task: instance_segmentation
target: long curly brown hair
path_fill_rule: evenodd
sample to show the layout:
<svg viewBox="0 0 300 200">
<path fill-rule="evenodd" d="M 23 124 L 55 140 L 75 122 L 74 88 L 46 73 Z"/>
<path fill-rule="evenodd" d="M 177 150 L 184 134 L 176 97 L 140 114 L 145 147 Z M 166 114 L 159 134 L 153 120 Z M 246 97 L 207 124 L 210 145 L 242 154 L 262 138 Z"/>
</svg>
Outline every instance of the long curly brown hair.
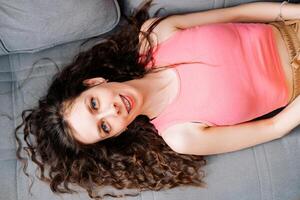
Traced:
<svg viewBox="0 0 300 200">
<path fill-rule="evenodd" d="M 70 188 L 70 184 L 78 185 L 85 189 L 91 198 L 102 198 L 106 195 L 117 197 L 121 197 L 107 192 L 102 195 L 95 195 L 94 191 L 97 187 L 110 186 L 120 189 L 156 190 L 172 188 L 181 185 L 189 185 L 205 187 L 203 180 L 204 172 L 201 168 L 206 163 L 202 156 L 180 154 L 173 151 L 162 139 L 148 117 L 143 115 L 138 116 L 128 127 L 125 134 L 93 144 L 87 145 L 81 144 L 71 137 L 71 130 L 64 116 L 65 109 L 63 105 L 64 101 L 72 101 L 88 88 L 81 82 L 86 79 L 100 76 L 112 81 L 121 82 L 143 77 L 146 73 L 150 73 L 151 69 L 147 70 L 145 66 L 153 60 L 151 50 L 147 52 L 145 59 L 140 59 L 139 51 L 140 45 L 138 36 L 142 33 L 151 46 L 152 44 L 148 36 L 157 24 L 168 16 L 158 18 L 146 32 L 140 32 L 141 26 L 145 20 L 149 19 L 148 11 L 153 2 L 149 1 L 130 16 L 123 16 L 127 22 L 115 34 L 108 36 L 105 40 L 89 49 L 78 54 L 72 62 L 55 75 L 46 95 L 40 98 L 37 106 L 22 112 L 22 123 L 15 129 L 15 136 L 18 144 L 17 156 L 23 164 L 23 170 L 26 175 L 30 176 L 27 172 L 27 156 L 37 165 L 39 171 L 38 178 L 49 183 L 52 191 L 58 193 L 72 193 L 77 191 Z M 24 125 L 22 139 L 18 134 L 18 130 Z M 25 158 L 21 155 L 24 150 L 27 154 Z M 154 16 L 158 15 L 157 11 Z"/>
</svg>

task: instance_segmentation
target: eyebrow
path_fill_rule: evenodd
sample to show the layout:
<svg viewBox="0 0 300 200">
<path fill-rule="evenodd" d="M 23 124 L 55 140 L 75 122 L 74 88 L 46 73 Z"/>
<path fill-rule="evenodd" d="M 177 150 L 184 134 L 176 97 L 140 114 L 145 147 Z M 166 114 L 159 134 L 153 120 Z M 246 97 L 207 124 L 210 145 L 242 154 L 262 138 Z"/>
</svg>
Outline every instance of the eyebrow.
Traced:
<svg viewBox="0 0 300 200">
<path fill-rule="evenodd" d="M 89 97 L 87 97 L 84 102 L 85 105 L 90 114 L 93 115 L 93 111 L 91 109 L 89 105 Z M 97 124 L 97 129 L 96 127 L 97 133 L 100 137 L 102 140 L 101 131 L 98 126 Z"/>
</svg>

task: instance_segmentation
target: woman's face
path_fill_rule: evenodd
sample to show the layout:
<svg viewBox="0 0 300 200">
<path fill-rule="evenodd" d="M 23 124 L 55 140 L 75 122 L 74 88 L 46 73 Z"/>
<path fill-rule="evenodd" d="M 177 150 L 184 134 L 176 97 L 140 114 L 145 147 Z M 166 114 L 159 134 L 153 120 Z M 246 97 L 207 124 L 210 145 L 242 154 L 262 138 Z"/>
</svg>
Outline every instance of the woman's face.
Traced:
<svg viewBox="0 0 300 200">
<path fill-rule="evenodd" d="M 94 78 L 92 82 L 89 83 L 90 88 L 82 93 L 79 97 L 77 97 L 70 108 L 66 113 L 65 117 L 71 127 L 73 136 L 79 141 L 86 144 L 96 143 L 97 142 L 111 137 L 115 137 L 121 134 L 127 127 L 141 112 L 142 97 L 136 89 L 125 83 L 111 82 L 106 83 L 103 78 Z"/>
</svg>

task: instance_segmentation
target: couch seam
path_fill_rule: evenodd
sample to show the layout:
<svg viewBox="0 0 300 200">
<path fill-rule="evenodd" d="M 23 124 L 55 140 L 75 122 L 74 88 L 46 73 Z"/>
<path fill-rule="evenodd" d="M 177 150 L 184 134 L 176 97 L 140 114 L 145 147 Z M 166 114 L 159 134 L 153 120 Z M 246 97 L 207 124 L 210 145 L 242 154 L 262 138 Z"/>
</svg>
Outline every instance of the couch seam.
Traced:
<svg viewBox="0 0 300 200">
<path fill-rule="evenodd" d="M 9 68 L 11 72 L 11 88 L 12 106 L 12 112 L 13 130 L 13 134 L 16 126 L 15 110 L 15 106 L 14 89 L 15 82 L 13 78 L 16 75 L 12 74 L 14 73 L 13 69 L 12 60 L 10 55 L 6 55 L 8 56 L 9 66 Z M 17 175 L 18 177 L 18 161 L 16 158 L 15 165 L 15 176 L 16 192 L 16 199 L 19 200 L 19 196 L 18 183 Z M 16 140 L 14 140 L 14 143 L 16 149 Z"/>
<path fill-rule="evenodd" d="M 252 148 L 253 155 L 254 157 L 255 165 L 257 173 L 258 182 L 259 184 L 260 198 L 262 200 L 262 189 L 261 178 L 259 174 L 259 170 L 257 157 L 256 155 L 255 148 Z"/>
<path fill-rule="evenodd" d="M 265 146 L 264 144 L 263 147 L 266 163 L 267 165 L 267 172 L 269 179 L 271 191 L 272 196 L 272 200 L 274 200 L 274 195 L 273 184 L 272 177 L 270 171 L 270 166 L 266 151 Z"/>
</svg>

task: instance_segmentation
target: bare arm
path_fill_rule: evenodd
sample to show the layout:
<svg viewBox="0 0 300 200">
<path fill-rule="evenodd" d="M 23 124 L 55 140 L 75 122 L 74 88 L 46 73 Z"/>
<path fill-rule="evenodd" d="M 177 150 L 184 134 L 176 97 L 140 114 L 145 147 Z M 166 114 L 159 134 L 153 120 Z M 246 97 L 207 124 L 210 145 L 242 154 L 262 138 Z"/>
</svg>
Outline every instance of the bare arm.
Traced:
<svg viewBox="0 0 300 200">
<path fill-rule="evenodd" d="M 171 36 L 175 32 L 179 30 L 207 24 L 216 23 L 239 22 L 271 22 L 277 20 L 279 15 L 281 2 L 251 2 L 253 3 L 241 4 L 236 6 L 224 8 L 215 9 L 204 11 L 182 14 L 173 15 L 160 22 L 153 30 L 157 38 L 158 43 L 165 40 Z M 289 3 L 282 6 L 282 15 L 285 20 L 300 19 L 300 4 Z M 157 18 L 151 18 L 144 23 L 141 30 L 146 31 L 149 27 Z"/>
<path fill-rule="evenodd" d="M 279 16 L 281 2 L 251 2 L 253 3 L 242 4 L 235 6 L 231 7 L 214 9 L 206 11 L 203 11 L 185 14 L 180 14 L 174 15 L 168 18 L 164 22 L 165 26 L 169 26 L 174 27 L 178 29 L 184 29 L 196 26 L 213 23 L 239 22 L 271 22 L 276 20 L 279 21 L 278 14 Z M 282 15 L 285 20 L 300 19 L 300 4 L 289 3 L 282 6 Z"/>
<path fill-rule="evenodd" d="M 239 6 L 232 6 L 234 7 L 221 8 L 204 11 L 182 14 L 173 15 L 166 19 L 165 22 L 171 24 L 169 25 L 180 29 L 184 29 L 189 28 L 194 26 L 198 26 L 208 24 L 216 23 L 237 22 L 239 21 L 240 13 L 239 9 L 240 10 Z"/>
<path fill-rule="evenodd" d="M 255 2 L 253 3 L 243 4 L 239 5 L 240 9 L 239 8 L 240 16 L 239 21 L 242 22 L 265 22 L 280 21 L 278 17 L 278 16 L 280 12 L 280 8 L 281 2 Z M 281 11 L 283 19 L 287 20 L 291 20 L 300 19 L 300 4 L 287 3 L 289 4 L 283 4 Z"/>
<path fill-rule="evenodd" d="M 185 154 L 206 155 L 216 154 L 230 152 L 243 149 L 249 147 L 283 137 L 284 136 L 289 133 L 300 124 L 300 95 L 279 113 L 273 117 L 266 119 L 242 123 L 237 125 L 225 126 L 205 127 L 201 124 L 195 123 L 186 123 L 173 126 L 167 129 L 162 133 L 162 137 L 166 142 L 174 151 Z"/>
<path fill-rule="evenodd" d="M 275 116 L 273 118 L 274 123 L 276 130 L 278 130 L 281 134 L 283 136 L 287 134 L 292 130 L 297 127 L 300 123 L 300 95 L 297 97 L 287 106 L 279 113 Z"/>
<path fill-rule="evenodd" d="M 161 134 L 166 143 L 175 151 L 183 154 L 206 155 L 217 154 L 235 151 L 239 150 L 263 143 L 279 138 L 283 135 L 275 128 L 273 118 L 258 120 L 257 121 L 247 122 L 235 125 L 225 126 L 220 126 L 206 127 L 200 126 L 196 123 L 186 123 L 173 126 L 167 129 Z"/>
</svg>

